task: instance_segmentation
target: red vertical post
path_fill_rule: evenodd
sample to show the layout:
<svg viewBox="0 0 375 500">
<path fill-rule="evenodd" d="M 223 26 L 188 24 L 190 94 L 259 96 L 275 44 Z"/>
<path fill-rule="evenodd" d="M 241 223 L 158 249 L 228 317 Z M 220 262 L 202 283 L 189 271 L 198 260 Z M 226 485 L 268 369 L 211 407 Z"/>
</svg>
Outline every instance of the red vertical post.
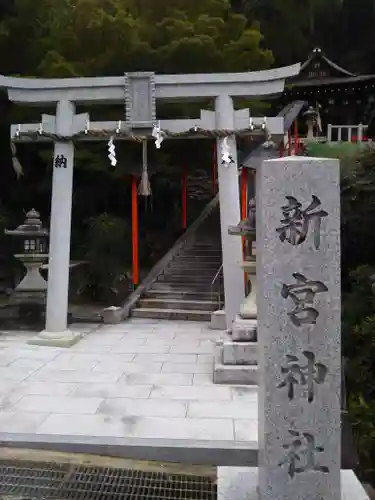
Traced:
<svg viewBox="0 0 375 500">
<path fill-rule="evenodd" d="M 217 178 L 216 171 L 217 173 L 217 162 L 216 145 L 216 141 L 215 139 L 213 146 L 213 150 L 212 169 L 212 192 L 213 198 L 216 194 L 216 190 Z"/>
<path fill-rule="evenodd" d="M 290 128 L 288 131 L 288 156 L 291 156 L 292 152 L 292 136 Z"/>
<path fill-rule="evenodd" d="M 284 157 L 285 148 L 284 143 L 284 139 L 280 144 L 280 150 L 279 148 L 280 157 Z"/>
<path fill-rule="evenodd" d="M 187 227 L 187 171 L 186 167 L 184 167 L 182 175 L 182 227 L 185 231 Z"/>
<path fill-rule="evenodd" d="M 298 123 L 297 118 L 294 122 L 294 152 L 296 156 L 299 148 L 299 138 L 298 127 Z"/>
<path fill-rule="evenodd" d="M 133 283 L 135 289 L 139 283 L 139 239 L 138 230 L 138 210 L 137 187 L 137 178 L 134 174 L 132 177 L 132 254 L 133 276 Z"/>
</svg>

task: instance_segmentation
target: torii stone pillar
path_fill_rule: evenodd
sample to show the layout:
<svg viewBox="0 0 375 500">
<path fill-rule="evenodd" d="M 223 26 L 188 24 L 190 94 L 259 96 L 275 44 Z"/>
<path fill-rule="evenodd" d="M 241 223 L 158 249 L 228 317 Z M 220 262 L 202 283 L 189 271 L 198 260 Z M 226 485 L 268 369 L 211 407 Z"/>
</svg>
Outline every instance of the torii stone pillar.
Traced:
<svg viewBox="0 0 375 500">
<path fill-rule="evenodd" d="M 70 264 L 71 218 L 72 208 L 73 179 L 74 157 L 74 143 L 70 142 L 54 142 L 54 149 L 50 227 L 50 240 L 48 274 L 48 286 L 46 316 L 46 327 L 38 336 L 30 340 L 29 344 L 68 347 L 76 343 L 80 338 L 80 334 L 70 331 L 67 326 Z M 42 121 L 43 129 L 49 132 L 64 136 L 70 136 L 83 129 L 88 118 L 88 114 L 75 115 L 75 104 L 67 100 L 57 102 L 56 117 L 44 114 Z"/>
<path fill-rule="evenodd" d="M 243 272 L 239 265 L 242 263 L 242 244 L 240 238 L 228 234 L 228 227 L 236 225 L 240 219 L 241 221 L 236 139 L 234 136 L 227 139 L 231 157 L 234 162 L 227 165 L 222 163 L 220 151 L 224 139 L 217 139 L 218 176 L 219 188 L 222 251 L 224 284 L 226 325 L 230 329 L 244 299 L 244 283 Z M 216 119 L 216 125 L 218 129 L 223 129 L 234 130 L 235 117 L 234 112 L 233 101 L 231 97 L 225 94 L 217 97 L 215 105 Z"/>
</svg>

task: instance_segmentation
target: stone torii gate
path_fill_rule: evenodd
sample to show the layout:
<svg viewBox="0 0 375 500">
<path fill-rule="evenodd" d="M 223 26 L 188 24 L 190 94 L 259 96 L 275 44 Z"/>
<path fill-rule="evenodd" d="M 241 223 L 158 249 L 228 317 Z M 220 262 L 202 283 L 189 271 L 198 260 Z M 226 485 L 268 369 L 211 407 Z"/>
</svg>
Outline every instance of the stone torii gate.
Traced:
<svg viewBox="0 0 375 500">
<path fill-rule="evenodd" d="M 236 225 L 241 218 L 240 209 L 236 138 L 240 133 L 257 137 L 264 134 L 264 124 L 276 143 L 284 139 L 283 117 L 266 118 L 251 118 L 248 109 L 234 110 L 232 97 L 258 98 L 278 95 L 284 90 L 285 79 L 299 74 L 300 65 L 256 72 L 223 74 L 160 75 L 152 73 L 128 73 L 119 77 L 72 78 L 62 79 L 31 79 L 0 76 L 0 88 L 7 91 L 9 100 L 17 104 L 32 106 L 56 106 L 56 116 L 42 114 L 41 123 L 11 125 L 11 137 L 13 141 L 54 141 L 54 155 L 50 231 L 49 270 L 45 329 L 35 341 L 40 344 L 70 346 L 80 338 L 67 327 L 71 225 L 74 154 L 74 141 L 79 140 L 134 140 L 143 141 L 152 138 L 152 128 L 159 130 L 164 138 L 203 137 L 217 137 L 218 171 L 226 317 L 229 329 L 244 297 L 244 284 L 243 273 L 239 265 L 242 261 L 242 248 L 240 239 L 228 234 L 228 227 Z M 169 101 L 184 100 L 197 101 L 215 99 L 215 112 L 202 110 L 200 119 L 174 120 L 156 120 L 156 101 Z M 101 104 L 114 104 L 125 103 L 125 116 L 119 118 L 118 122 L 90 122 L 88 113 L 75 114 L 76 105 Z"/>
</svg>

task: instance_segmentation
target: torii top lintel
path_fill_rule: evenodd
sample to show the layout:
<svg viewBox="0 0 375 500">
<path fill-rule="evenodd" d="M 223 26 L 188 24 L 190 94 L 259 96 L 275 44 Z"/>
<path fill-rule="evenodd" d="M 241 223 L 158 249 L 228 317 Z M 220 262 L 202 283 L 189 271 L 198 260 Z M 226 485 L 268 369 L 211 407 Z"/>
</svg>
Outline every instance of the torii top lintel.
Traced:
<svg viewBox="0 0 375 500">
<path fill-rule="evenodd" d="M 7 91 L 9 99 L 16 103 L 32 105 L 45 104 L 54 104 L 60 101 L 68 100 L 78 104 L 91 103 L 122 103 L 124 99 L 124 87 L 126 77 L 148 77 L 153 79 L 155 91 L 155 99 L 163 100 L 211 98 L 223 95 L 251 97 L 279 95 L 284 89 L 285 80 L 298 74 L 300 70 L 300 63 L 295 65 L 268 70 L 242 73 L 195 74 L 175 75 L 156 75 L 152 73 L 128 73 L 119 77 L 92 77 L 53 79 L 37 79 L 0 76 L 0 88 Z"/>
</svg>

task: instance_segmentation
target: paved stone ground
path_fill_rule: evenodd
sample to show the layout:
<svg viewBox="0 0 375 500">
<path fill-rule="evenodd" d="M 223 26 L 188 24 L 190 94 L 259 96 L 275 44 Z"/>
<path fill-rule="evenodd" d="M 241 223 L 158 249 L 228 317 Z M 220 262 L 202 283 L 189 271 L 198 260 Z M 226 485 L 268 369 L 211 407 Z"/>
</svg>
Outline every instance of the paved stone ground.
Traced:
<svg viewBox="0 0 375 500">
<path fill-rule="evenodd" d="M 212 380 L 214 342 L 224 334 L 210 329 L 203 323 L 158 321 L 132 319 L 119 325 L 72 327 L 83 332 L 85 337 L 76 345 L 69 349 L 26 345 L 27 339 L 34 334 L 25 332 L 0 332 L 0 432 L 109 437 L 234 442 L 244 443 L 257 441 L 257 388 L 213 385 Z"/>
</svg>

